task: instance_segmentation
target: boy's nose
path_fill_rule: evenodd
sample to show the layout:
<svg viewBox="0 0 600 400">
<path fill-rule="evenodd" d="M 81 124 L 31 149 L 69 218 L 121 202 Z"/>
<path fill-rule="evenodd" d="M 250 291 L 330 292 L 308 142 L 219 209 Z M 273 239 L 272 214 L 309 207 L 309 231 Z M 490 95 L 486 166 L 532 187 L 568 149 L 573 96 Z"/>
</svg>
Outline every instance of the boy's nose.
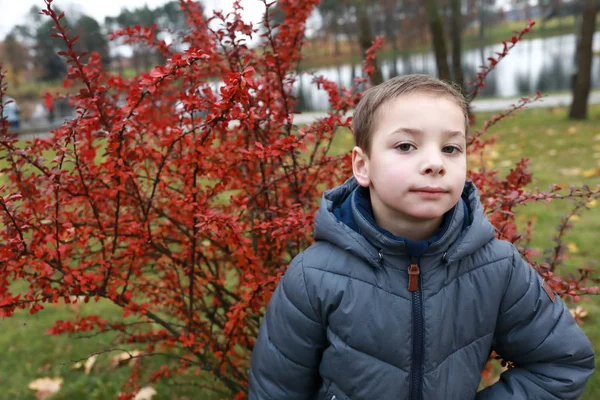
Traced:
<svg viewBox="0 0 600 400">
<path fill-rule="evenodd" d="M 435 155 L 430 154 L 426 158 L 422 164 L 421 173 L 425 175 L 445 175 L 445 169 L 441 157 Z"/>
</svg>

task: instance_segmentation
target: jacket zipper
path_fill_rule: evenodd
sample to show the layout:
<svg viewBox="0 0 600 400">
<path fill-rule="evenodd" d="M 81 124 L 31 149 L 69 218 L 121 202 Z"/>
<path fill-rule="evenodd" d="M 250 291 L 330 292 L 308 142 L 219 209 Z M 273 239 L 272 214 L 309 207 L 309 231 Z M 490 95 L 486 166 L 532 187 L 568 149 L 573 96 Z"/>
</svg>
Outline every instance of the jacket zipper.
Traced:
<svg viewBox="0 0 600 400">
<path fill-rule="evenodd" d="M 412 259 L 408 270 L 409 278 L 408 289 L 412 294 L 413 339 L 412 360 L 411 373 L 410 400 L 422 400 L 422 388 L 423 348 L 424 335 L 422 301 L 422 292 L 420 282 L 420 271 L 418 259 Z"/>
</svg>

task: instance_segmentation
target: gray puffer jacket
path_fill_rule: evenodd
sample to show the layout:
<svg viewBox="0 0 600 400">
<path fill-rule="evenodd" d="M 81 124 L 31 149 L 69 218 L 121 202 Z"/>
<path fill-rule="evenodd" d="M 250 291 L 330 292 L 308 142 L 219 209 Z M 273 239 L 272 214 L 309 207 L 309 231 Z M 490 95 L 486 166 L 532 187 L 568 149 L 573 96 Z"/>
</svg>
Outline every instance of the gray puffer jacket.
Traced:
<svg viewBox="0 0 600 400">
<path fill-rule="evenodd" d="M 356 181 L 350 178 L 345 184 L 325 193 L 315 221 L 315 244 L 294 259 L 271 299 L 254 348 L 249 379 L 249 399 L 279 400 L 305 399 L 328 400 L 441 400 L 578 399 L 594 367 L 594 351 L 588 339 L 574 321 L 560 298 L 544 288 L 541 278 L 521 257 L 510 243 L 495 239 L 493 228 L 485 216 L 475 186 L 467 181 L 463 194 L 467 209 L 455 207 L 445 233 L 427 248 L 418 260 L 410 259 L 404 242 L 392 239 L 383 233 L 352 204 L 352 213 L 359 232 L 337 219 L 333 212 L 356 188 Z M 516 367 L 502 374 L 498 382 L 477 393 L 481 372 L 492 349 L 514 363 Z M 410 289 L 409 264 L 413 281 Z"/>
</svg>

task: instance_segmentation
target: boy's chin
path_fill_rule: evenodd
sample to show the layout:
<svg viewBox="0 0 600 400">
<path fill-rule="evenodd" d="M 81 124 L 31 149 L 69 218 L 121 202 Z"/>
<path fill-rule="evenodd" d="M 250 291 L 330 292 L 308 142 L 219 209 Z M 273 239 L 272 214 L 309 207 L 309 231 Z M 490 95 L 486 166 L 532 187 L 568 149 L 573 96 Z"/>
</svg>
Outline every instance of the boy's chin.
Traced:
<svg viewBox="0 0 600 400">
<path fill-rule="evenodd" d="M 446 212 L 449 211 L 442 208 L 437 208 L 433 209 L 431 208 L 421 210 L 411 210 L 406 214 L 413 218 L 414 220 L 419 221 L 432 221 L 438 219 L 442 219 Z"/>
<path fill-rule="evenodd" d="M 411 217 L 416 221 L 426 222 L 436 220 L 441 220 L 444 214 L 432 213 L 418 213 L 416 214 L 410 214 Z"/>
</svg>

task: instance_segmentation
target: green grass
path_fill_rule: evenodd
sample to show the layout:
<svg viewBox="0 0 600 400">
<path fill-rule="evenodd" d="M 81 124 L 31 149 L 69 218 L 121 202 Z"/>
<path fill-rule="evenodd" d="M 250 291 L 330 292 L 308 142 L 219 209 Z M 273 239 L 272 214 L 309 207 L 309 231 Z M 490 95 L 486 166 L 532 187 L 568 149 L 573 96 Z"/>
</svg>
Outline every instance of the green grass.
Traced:
<svg viewBox="0 0 600 400">
<path fill-rule="evenodd" d="M 45 333 L 55 320 L 72 318 L 76 313 L 65 305 L 54 305 L 33 316 L 23 311 L 10 318 L 0 319 L 0 348 L 4 349 L 0 361 L 0 391 L 5 398 L 34 399 L 33 392 L 26 387 L 32 380 L 46 376 L 61 376 L 64 380 L 63 388 L 53 399 L 113 399 L 127 378 L 130 367 L 110 368 L 110 359 L 115 352 L 100 355 L 91 373 L 87 376 L 83 371 L 70 369 L 73 362 L 95 352 L 115 347 L 112 335 L 98 336 L 88 339 L 75 339 L 64 336 L 54 337 Z M 594 188 L 600 181 L 600 126 L 597 122 L 600 117 L 600 106 L 590 106 L 589 121 L 574 122 L 566 120 L 566 108 L 549 108 L 526 110 L 490 129 L 489 134 L 498 136 L 497 146 L 489 151 L 490 161 L 505 174 L 520 157 L 529 157 L 534 178 L 533 186 L 544 188 L 553 182 L 566 186 L 587 184 Z M 596 240 L 600 223 L 600 205 L 584 213 L 575 230 L 566 236 L 566 242 L 577 245 L 578 251 L 568 262 L 568 267 L 573 268 L 583 260 L 600 260 L 600 249 Z M 533 246 L 541 249 L 552 246 L 551 238 L 560 215 L 570 210 L 569 202 L 555 201 L 548 205 L 534 204 L 519 209 L 518 221 L 535 218 Z M 583 328 L 594 344 L 596 351 L 600 351 L 600 298 L 593 297 L 581 303 L 589 312 Z M 170 387 L 166 382 L 154 386 L 159 393 L 153 399 L 210 399 L 209 395 L 200 390 L 183 386 Z M 103 301 L 82 306 L 81 312 L 99 314 L 107 319 L 119 319 L 122 311 Z M 333 147 L 338 154 L 352 148 L 352 136 L 346 131 L 340 131 Z M 582 399 L 587 400 L 597 399 L 600 392 L 600 375 L 596 374 L 590 380 Z M 162 362 L 158 359 L 149 359 L 150 366 L 156 366 Z M 479 125 L 489 114 L 477 116 Z M 195 377 L 182 377 L 188 382 Z"/>
<path fill-rule="evenodd" d="M 30 381 L 44 377 L 59 377 L 63 379 L 63 385 L 60 391 L 51 398 L 55 400 L 65 400 L 112 399 L 117 397 L 123 383 L 127 381 L 131 366 L 112 367 L 111 358 L 124 350 L 131 351 L 143 348 L 132 345 L 114 344 L 115 334 L 109 333 L 98 336 L 73 338 L 64 335 L 50 336 L 45 333 L 57 319 L 72 319 L 78 312 L 65 305 L 49 305 L 46 309 L 32 316 L 25 310 L 17 312 L 14 316 L 0 320 L 0 345 L 3 350 L 3 355 L 0 359 L 0 390 L 4 399 L 35 399 L 34 391 L 27 388 Z M 209 393 L 204 393 L 191 386 L 179 385 L 175 388 L 166 381 L 151 385 L 158 393 L 153 399 L 189 399 L 212 400 L 218 398 Z M 116 320 L 121 317 L 122 311 L 107 301 L 99 301 L 81 305 L 81 315 L 100 315 L 109 320 Z M 95 353 L 100 353 L 90 373 L 86 375 L 83 369 L 72 369 L 74 363 Z M 166 360 L 155 357 L 142 360 L 144 366 L 156 368 Z M 198 382 L 205 378 L 192 376 L 178 379 L 188 385 L 194 381 Z"/>
</svg>

